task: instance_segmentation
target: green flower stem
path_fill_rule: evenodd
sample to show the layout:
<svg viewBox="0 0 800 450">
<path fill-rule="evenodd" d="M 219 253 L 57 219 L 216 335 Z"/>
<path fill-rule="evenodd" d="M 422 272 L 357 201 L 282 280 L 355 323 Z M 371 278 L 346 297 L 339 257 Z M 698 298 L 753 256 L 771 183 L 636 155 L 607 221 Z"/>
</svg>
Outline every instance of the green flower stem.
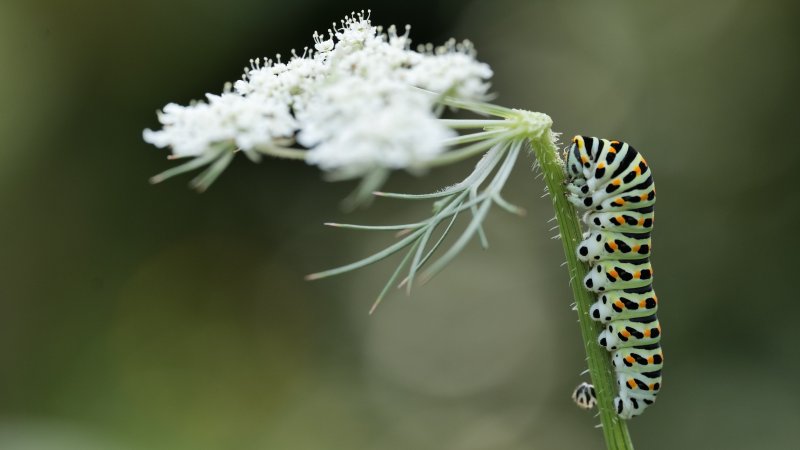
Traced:
<svg viewBox="0 0 800 450">
<path fill-rule="evenodd" d="M 531 139 L 531 145 L 541 169 L 553 203 L 570 276 L 570 282 L 578 313 L 581 332 L 588 361 L 590 375 L 596 391 L 601 422 L 606 444 L 608 450 L 632 450 L 633 447 L 625 421 L 618 418 L 613 406 L 613 400 L 616 392 L 614 374 L 610 359 L 609 353 L 597 343 L 596 338 L 603 328 L 601 324 L 592 320 L 588 313 L 590 306 L 595 300 L 594 295 L 582 287 L 582 281 L 587 272 L 588 266 L 577 259 L 576 252 L 577 244 L 583 239 L 579 220 L 573 205 L 568 202 L 565 193 L 565 171 L 550 132 L 545 132 L 540 139 Z"/>
</svg>

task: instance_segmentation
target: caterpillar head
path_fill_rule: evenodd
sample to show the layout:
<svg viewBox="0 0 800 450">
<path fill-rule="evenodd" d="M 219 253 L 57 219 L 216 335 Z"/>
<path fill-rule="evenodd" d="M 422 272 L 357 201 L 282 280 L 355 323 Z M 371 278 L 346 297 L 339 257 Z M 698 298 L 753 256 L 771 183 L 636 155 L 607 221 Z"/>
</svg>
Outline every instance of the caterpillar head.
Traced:
<svg viewBox="0 0 800 450">
<path fill-rule="evenodd" d="M 581 136 L 575 136 L 572 141 L 572 145 L 567 150 L 565 157 L 566 170 L 570 181 L 585 179 L 583 172 L 584 165 L 588 163 L 589 159 L 588 157 L 584 138 Z"/>
</svg>

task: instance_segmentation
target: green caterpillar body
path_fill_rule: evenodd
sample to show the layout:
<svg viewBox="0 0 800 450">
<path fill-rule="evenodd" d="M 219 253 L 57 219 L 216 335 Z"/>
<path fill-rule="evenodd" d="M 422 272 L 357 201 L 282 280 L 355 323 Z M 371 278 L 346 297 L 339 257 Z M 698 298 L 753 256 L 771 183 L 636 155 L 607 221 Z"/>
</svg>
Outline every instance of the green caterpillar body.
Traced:
<svg viewBox="0 0 800 450">
<path fill-rule="evenodd" d="M 643 156 L 627 143 L 577 135 L 564 156 L 568 178 L 568 200 L 584 213 L 583 220 L 589 229 L 577 250 L 578 259 L 590 263 L 591 269 L 582 282 L 587 289 L 598 294 L 597 301 L 590 307 L 590 317 L 607 325 L 598 337 L 598 343 L 611 352 L 619 390 L 614 402 L 617 414 L 625 420 L 638 415 L 654 402 L 661 387 L 661 370 L 663 363 L 663 353 L 660 346 L 661 328 L 656 315 L 658 301 L 652 287 L 653 270 L 649 262 L 656 192 L 651 172 Z M 595 398 L 586 399 L 594 391 L 593 387 L 581 385 L 572 396 L 582 408 L 595 403 Z"/>
</svg>

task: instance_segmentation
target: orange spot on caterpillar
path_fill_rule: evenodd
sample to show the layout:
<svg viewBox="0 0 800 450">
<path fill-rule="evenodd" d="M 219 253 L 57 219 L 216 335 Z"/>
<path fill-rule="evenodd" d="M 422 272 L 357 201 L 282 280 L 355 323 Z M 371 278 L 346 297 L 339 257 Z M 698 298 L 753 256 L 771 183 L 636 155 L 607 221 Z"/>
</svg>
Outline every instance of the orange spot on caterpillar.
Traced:
<svg viewBox="0 0 800 450">
<path fill-rule="evenodd" d="M 631 336 L 631 333 L 627 330 L 622 330 L 620 333 L 622 336 L 626 338 Z"/>
<path fill-rule="evenodd" d="M 638 252 L 641 246 L 639 245 L 637 245 L 632 248 L 633 252 Z"/>
<path fill-rule="evenodd" d="M 647 200 L 648 196 L 648 194 L 642 194 L 640 197 L 641 200 L 643 201 Z"/>
<path fill-rule="evenodd" d="M 631 389 L 635 389 L 636 387 L 636 385 L 635 380 L 631 378 L 626 382 L 627 386 Z"/>
<path fill-rule="evenodd" d="M 601 161 L 597 166 L 598 169 L 604 169 L 606 166 L 605 162 L 603 161 Z"/>
<path fill-rule="evenodd" d="M 608 241 L 607 244 L 612 250 L 616 250 L 618 247 L 616 243 L 612 240 L 613 241 Z"/>
<path fill-rule="evenodd" d="M 648 339 L 651 335 L 651 330 L 649 329 L 645 329 L 643 333 L 644 337 L 648 337 Z"/>
<path fill-rule="evenodd" d="M 627 363 L 631 363 L 635 362 L 635 360 L 632 356 L 629 355 L 625 357 L 625 361 L 629 362 Z"/>
<path fill-rule="evenodd" d="M 638 222 L 639 227 L 640 226 L 643 226 L 645 221 L 645 219 L 644 218 L 640 218 Z"/>
<path fill-rule="evenodd" d="M 615 279 L 619 278 L 619 276 L 615 269 L 611 269 L 613 270 L 608 271 L 608 274 L 614 278 Z"/>
<path fill-rule="evenodd" d="M 611 184 L 615 186 L 619 186 L 621 184 L 621 180 L 620 179 L 616 179 L 612 181 Z"/>
<path fill-rule="evenodd" d="M 614 204 L 618 206 L 622 206 L 626 203 L 625 202 L 622 198 L 618 198 L 614 200 Z"/>
</svg>

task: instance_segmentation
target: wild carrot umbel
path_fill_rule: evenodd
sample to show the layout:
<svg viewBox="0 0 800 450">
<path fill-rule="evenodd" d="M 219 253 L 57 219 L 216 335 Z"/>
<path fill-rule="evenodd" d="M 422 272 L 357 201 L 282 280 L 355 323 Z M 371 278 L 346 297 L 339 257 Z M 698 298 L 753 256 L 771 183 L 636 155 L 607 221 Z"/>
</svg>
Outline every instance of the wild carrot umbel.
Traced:
<svg viewBox="0 0 800 450">
<path fill-rule="evenodd" d="M 608 449 L 632 449 L 625 424 L 615 416 L 611 403 L 615 393 L 608 354 L 593 341 L 599 327 L 586 315 L 593 298 L 576 280 L 584 276 L 586 267 L 575 258 L 575 247 L 581 236 L 576 213 L 564 194 L 564 169 L 556 151 L 557 134 L 551 130 L 552 120 L 546 114 L 502 107 L 488 102 L 490 67 L 478 61 L 472 43 L 449 41 L 442 46 L 423 45 L 413 52 L 407 26 L 401 35 L 394 26 L 384 29 L 372 25 L 367 13 L 352 14 L 323 34 L 313 33 L 313 46 L 284 60 L 281 56 L 252 60 L 242 79 L 225 87 L 222 93 L 184 107 L 169 103 L 159 114 L 162 129 L 144 131 L 144 140 L 161 148 L 170 147 L 173 158 L 192 158 L 187 162 L 152 178 L 154 183 L 184 172 L 206 167 L 191 183 L 196 189 L 205 190 L 240 152 L 256 163 L 266 156 L 301 160 L 320 169 L 328 180 L 361 179 L 349 202 L 357 205 L 375 197 L 432 203 L 432 214 L 424 220 L 394 225 L 326 224 L 335 227 L 396 233 L 398 239 L 381 251 L 351 264 L 309 275 L 307 279 L 318 279 L 356 270 L 401 252 L 405 254 L 373 304 L 372 313 L 393 286 L 407 290 L 439 273 L 475 237 L 484 246 L 488 245 L 483 223 L 493 205 L 517 215 L 525 212 L 504 199 L 501 193 L 520 154 L 529 147 L 534 152 L 552 198 L 565 252 L 593 382 L 597 389 L 601 420 Z M 391 171 L 400 169 L 421 175 L 433 168 L 480 156 L 473 170 L 463 181 L 429 194 L 409 194 L 378 192 Z M 448 247 L 444 241 L 457 218 L 466 216 L 469 223 Z M 476 115 L 471 119 L 448 119 L 441 116 L 451 108 Z"/>
</svg>

